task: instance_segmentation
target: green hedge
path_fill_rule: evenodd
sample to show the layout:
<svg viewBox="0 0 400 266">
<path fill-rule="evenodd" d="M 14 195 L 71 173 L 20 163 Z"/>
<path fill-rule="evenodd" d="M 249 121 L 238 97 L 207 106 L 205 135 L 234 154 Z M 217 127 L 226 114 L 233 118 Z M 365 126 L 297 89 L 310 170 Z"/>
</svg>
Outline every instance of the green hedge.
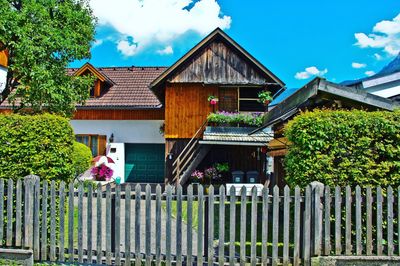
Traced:
<svg viewBox="0 0 400 266">
<path fill-rule="evenodd" d="M 48 114 L 38 115 L 23 115 L 12 114 L 8 115 L 0 115 L 0 178 L 7 178 L 18 179 L 30 174 L 34 174 L 39 176 L 43 179 L 52 180 L 60 180 L 69 181 L 73 177 L 75 172 L 72 157 L 73 150 L 74 134 L 69 122 L 66 118 Z"/>
<path fill-rule="evenodd" d="M 400 186 L 400 111 L 386 112 L 381 111 L 371 112 L 356 110 L 349 111 L 341 110 L 336 111 L 328 110 L 315 110 L 311 112 L 304 112 L 296 117 L 286 125 L 284 134 L 292 143 L 285 158 L 286 179 L 290 186 L 298 185 L 303 187 L 313 181 L 319 181 L 330 186 L 342 186 L 349 185 L 353 187 L 357 185 L 364 186 Z"/>
<path fill-rule="evenodd" d="M 82 174 L 83 173 L 90 168 L 92 159 L 92 153 L 90 149 L 90 148 L 83 144 L 75 141 L 73 145 L 73 153 L 72 157 L 75 171 L 76 175 Z"/>
</svg>

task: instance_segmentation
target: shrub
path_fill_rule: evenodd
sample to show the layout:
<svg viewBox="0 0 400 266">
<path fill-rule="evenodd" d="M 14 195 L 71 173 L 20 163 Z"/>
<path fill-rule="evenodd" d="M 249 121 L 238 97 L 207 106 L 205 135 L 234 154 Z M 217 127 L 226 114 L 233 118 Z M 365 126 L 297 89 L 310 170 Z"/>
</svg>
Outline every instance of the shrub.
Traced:
<svg viewBox="0 0 400 266">
<path fill-rule="evenodd" d="M 73 177 L 74 169 L 72 158 L 73 148 L 74 134 L 68 120 L 65 118 L 49 114 L 35 115 L 21 115 L 11 114 L 9 115 L 0 115 L 0 178 L 11 178 L 15 180 L 30 174 L 38 175 L 41 179 L 52 180 L 61 180 L 68 181 Z"/>
<path fill-rule="evenodd" d="M 92 153 L 90 149 L 90 148 L 83 144 L 75 141 L 73 145 L 73 153 L 72 157 L 75 171 L 75 174 L 78 175 L 83 173 L 90 168 L 92 159 Z"/>
<path fill-rule="evenodd" d="M 299 185 L 303 187 L 313 181 L 318 181 L 330 186 L 342 186 L 349 185 L 353 187 L 357 185 L 364 186 L 396 186 L 400 185 L 400 111 L 390 112 L 379 111 L 371 112 L 356 110 L 349 111 L 315 110 L 311 112 L 307 111 L 299 115 L 289 122 L 285 128 L 284 134 L 292 144 L 285 158 L 286 180 L 291 186 Z"/>
</svg>

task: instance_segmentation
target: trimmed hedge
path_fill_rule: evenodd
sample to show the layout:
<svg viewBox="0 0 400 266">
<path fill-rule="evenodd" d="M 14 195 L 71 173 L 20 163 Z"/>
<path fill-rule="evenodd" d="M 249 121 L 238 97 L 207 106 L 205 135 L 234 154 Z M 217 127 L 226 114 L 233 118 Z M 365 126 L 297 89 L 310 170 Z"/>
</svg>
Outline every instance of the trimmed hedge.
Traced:
<svg viewBox="0 0 400 266">
<path fill-rule="evenodd" d="M 89 147 L 88 147 L 84 144 L 75 141 L 73 144 L 73 153 L 72 157 L 74 166 L 75 174 L 79 175 L 83 173 L 90 168 L 92 159 L 92 153 Z"/>
<path fill-rule="evenodd" d="M 72 160 L 74 137 L 73 129 L 71 127 L 68 120 L 65 118 L 49 114 L 35 115 L 26 115 L 9 114 L 0 116 L 0 178 L 11 178 L 15 180 L 30 174 L 34 174 L 46 180 L 69 181 L 74 177 L 74 165 Z"/>
<path fill-rule="evenodd" d="M 357 185 L 364 186 L 386 186 L 390 185 L 396 187 L 400 185 L 400 111 L 388 112 L 381 111 L 369 112 L 358 110 L 347 111 L 343 110 L 334 111 L 330 110 L 315 110 L 311 112 L 307 111 L 296 117 L 286 125 L 284 133 L 288 140 L 292 143 L 285 158 L 286 180 L 290 186 L 299 186 L 304 187 L 313 181 L 318 181 L 330 186 L 344 186 L 349 185 L 353 187 Z"/>
</svg>

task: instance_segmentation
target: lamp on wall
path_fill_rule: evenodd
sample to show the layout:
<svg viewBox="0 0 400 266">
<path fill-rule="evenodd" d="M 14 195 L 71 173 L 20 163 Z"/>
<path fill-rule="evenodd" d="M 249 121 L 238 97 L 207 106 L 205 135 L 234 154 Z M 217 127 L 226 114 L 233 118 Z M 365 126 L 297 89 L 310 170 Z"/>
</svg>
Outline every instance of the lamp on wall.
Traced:
<svg viewBox="0 0 400 266">
<path fill-rule="evenodd" d="M 109 141 L 109 143 L 113 143 L 114 141 L 114 137 L 113 132 L 110 136 Z"/>
<path fill-rule="evenodd" d="M 171 160 L 172 160 L 173 156 L 173 153 L 168 153 L 168 159 Z"/>
</svg>

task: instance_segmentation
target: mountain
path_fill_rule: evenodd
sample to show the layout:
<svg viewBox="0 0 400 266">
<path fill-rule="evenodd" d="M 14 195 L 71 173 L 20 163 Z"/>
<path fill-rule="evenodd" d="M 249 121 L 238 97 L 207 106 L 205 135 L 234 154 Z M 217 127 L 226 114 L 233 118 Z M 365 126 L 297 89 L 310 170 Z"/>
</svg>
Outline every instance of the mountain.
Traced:
<svg viewBox="0 0 400 266">
<path fill-rule="evenodd" d="M 375 75 L 379 76 L 377 75 L 382 76 L 394 73 L 400 71 L 400 52 L 391 62 Z"/>
<path fill-rule="evenodd" d="M 349 86 L 362 82 L 362 81 L 375 78 L 388 75 L 400 71 L 400 52 L 389 64 L 382 68 L 379 72 L 372 76 L 359 79 L 355 80 L 349 80 L 341 82 L 340 84 L 345 86 Z"/>
</svg>

